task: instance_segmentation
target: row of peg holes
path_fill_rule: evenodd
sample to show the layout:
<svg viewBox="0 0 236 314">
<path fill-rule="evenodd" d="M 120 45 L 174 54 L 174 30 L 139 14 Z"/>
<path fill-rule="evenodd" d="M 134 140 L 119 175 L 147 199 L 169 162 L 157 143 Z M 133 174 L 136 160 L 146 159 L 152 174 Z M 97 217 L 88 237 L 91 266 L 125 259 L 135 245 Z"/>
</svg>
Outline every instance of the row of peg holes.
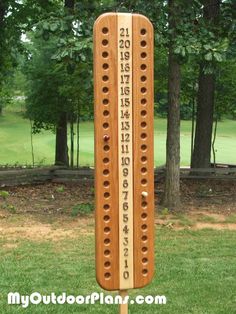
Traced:
<svg viewBox="0 0 236 314">
<path fill-rule="evenodd" d="M 103 124 L 103 129 L 105 132 L 105 134 L 109 136 L 109 124 L 106 120 L 109 116 L 110 112 L 109 111 L 109 100 L 107 97 L 109 90 L 109 86 L 106 85 L 109 83 L 109 77 L 108 72 L 110 67 L 108 58 L 109 56 L 109 52 L 105 50 L 102 53 L 102 58 L 104 59 L 102 63 L 102 67 L 103 71 L 102 80 L 103 83 L 102 92 L 104 96 L 102 102 L 104 106 L 103 115 L 104 119 Z M 109 248 L 111 241 L 110 236 L 111 229 L 109 225 L 110 221 L 110 217 L 109 213 L 110 209 L 110 205 L 106 201 L 103 205 L 104 217 L 103 215 L 104 227 L 104 235 L 105 235 L 103 243 L 106 248 L 104 250 L 104 255 L 105 259 L 104 264 L 105 271 L 104 276 L 107 280 L 111 278 L 111 274 L 109 271 L 111 264 L 110 260 L 109 260 L 111 252 Z M 103 162 L 104 166 L 103 170 L 104 182 L 103 180 L 104 192 L 103 196 L 105 200 L 107 200 L 111 197 L 109 190 L 110 185 L 109 176 L 110 172 L 107 166 L 108 166 L 110 161 L 108 156 L 106 156 L 110 149 L 109 144 L 104 144 L 103 149 L 104 153 Z M 102 46 L 106 49 L 108 46 L 109 42 L 106 37 L 109 32 L 108 27 L 102 27 L 102 34 L 105 36 L 102 40 Z"/>
<path fill-rule="evenodd" d="M 147 55 L 146 51 L 142 51 L 140 55 L 141 55 L 142 62 L 140 66 L 142 73 L 140 77 L 140 81 L 142 85 L 140 91 L 142 95 L 141 102 L 141 119 L 142 117 L 141 126 L 141 132 L 140 137 L 142 142 L 141 146 L 141 150 L 144 155 L 141 158 L 141 168 L 140 170 L 142 175 L 141 184 L 143 187 L 147 186 L 147 181 L 146 177 L 147 173 L 147 169 L 145 165 L 147 161 L 147 157 L 145 154 L 148 148 L 146 144 L 147 137 L 147 133 L 145 131 L 147 124 L 146 122 L 147 112 L 146 110 L 147 100 L 145 96 L 147 92 L 146 84 L 147 80 L 146 71 L 148 66 L 145 62 Z M 141 228 L 142 236 L 141 234 L 142 248 L 142 262 L 143 266 L 148 265 L 148 259 L 145 255 L 148 253 L 148 248 L 146 244 L 148 240 L 146 233 L 148 229 L 147 225 L 145 222 L 148 216 L 146 210 L 148 205 L 147 201 L 142 199 L 141 204 L 142 211 L 141 216 L 142 223 Z M 147 43 L 144 38 L 147 32 L 144 28 L 140 30 L 141 37 L 140 46 L 141 50 L 147 48 Z M 143 267 L 142 272 L 144 276 L 148 274 L 148 269 Z"/>
</svg>

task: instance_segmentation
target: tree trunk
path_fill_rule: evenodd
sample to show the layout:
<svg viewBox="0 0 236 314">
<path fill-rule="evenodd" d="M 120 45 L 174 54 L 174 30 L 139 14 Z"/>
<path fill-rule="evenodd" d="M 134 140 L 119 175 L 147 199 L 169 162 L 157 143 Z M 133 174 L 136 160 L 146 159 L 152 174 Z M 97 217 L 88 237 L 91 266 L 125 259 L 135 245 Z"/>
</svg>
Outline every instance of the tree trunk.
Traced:
<svg viewBox="0 0 236 314">
<path fill-rule="evenodd" d="M 74 166 L 74 127 L 73 118 L 72 116 L 72 121 L 70 123 L 70 129 L 71 143 L 70 158 L 70 165 L 72 169 Z"/>
<path fill-rule="evenodd" d="M 193 156 L 191 166 L 193 168 L 206 168 L 210 167 L 211 159 L 211 149 L 212 131 L 213 125 L 214 103 L 215 81 L 215 77 L 214 73 L 208 74 L 204 72 L 204 68 L 208 65 L 207 61 L 202 61 L 200 65 L 199 78 L 199 84 L 197 102 L 196 128 L 194 144 Z M 204 18 L 212 23 L 216 23 L 216 18 L 219 16 L 220 2 L 219 0 L 204 0 Z"/>
<path fill-rule="evenodd" d="M 67 143 L 67 113 L 63 111 L 60 115 L 59 122 L 56 129 L 56 145 L 55 160 L 55 164 L 58 165 L 62 165 L 69 166 L 68 146 Z M 64 3 L 64 7 L 68 9 L 69 10 L 73 10 L 74 6 L 74 0 L 65 0 Z"/>
<path fill-rule="evenodd" d="M 192 93 L 193 91 L 192 98 L 192 116 L 191 123 L 192 121 L 191 130 L 191 153 L 190 164 L 192 164 L 193 153 L 194 145 L 194 141 L 195 125 L 195 96 L 194 83 L 193 85 L 193 89 Z"/>
<path fill-rule="evenodd" d="M 55 165 L 63 165 L 68 166 L 69 164 L 68 148 L 67 143 L 67 114 L 66 112 L 62 112 L 60 117 L 58 125 L 56 129 L 56 146 L 55 161 Z"/>
<path fill-rule="evenodd" d="M 180 109 L 179 105 L 180 83 L 180 65 L 177 60 L 173 52 L 172 42 L 170 43 L 168 61 L 168 113 L 167 132 L 166 155 L 166 177 L 165 181 L 164 204 L 167 208 L 171 210 L 178 209 L 180 206 L 180 140 Z M 169 0 L 169 25 L 171 29 L 175 28 L 174 12 L 175 12 L 174 0 Z"/>
<path fill-rule="evenodd" d="M 78 103 L 77 112 L 77 123 L 76 121 L 77 127 L 77 148 L 76 163 L 77 168 L 79 168 L 79 153 L 80 145 L 79 141 L 80 137 L 80 106 Z"/>
<path fill-rule="evenodd" d="M 214 102 L 214 95 L 215 85 L 214 74 L 204 74 L 204 65 L 201 65 L 200 69 L 199 80 L 199 86 L 197 102 L 196 132 L 195 133 L 194 148 L 191 168 L 209 168 L 211 159 L 211 148 L 212 130 L 213 124 Z"/>
</svg>

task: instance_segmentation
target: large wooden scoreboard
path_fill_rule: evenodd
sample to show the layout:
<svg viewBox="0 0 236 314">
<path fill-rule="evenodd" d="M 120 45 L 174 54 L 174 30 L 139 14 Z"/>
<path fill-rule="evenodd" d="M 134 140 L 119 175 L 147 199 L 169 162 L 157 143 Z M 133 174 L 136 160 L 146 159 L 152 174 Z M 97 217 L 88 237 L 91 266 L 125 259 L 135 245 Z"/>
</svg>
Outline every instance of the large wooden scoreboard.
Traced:
<svg viewBox="0 0 236 314">
<path fill-rule="evenodd" d="M 97 280 L 101 287 L 107 290 L 124 290 L 143 287 L 151 281 L 154 271 L 154 172 L 153 149 L 153 27 L 147 18 L 138 14 L 116 13 L 108 13 L 100 16 L 94 24 L 94 78 L 95 100 L 95 183 L 96 205 L 96 270 Z"/>
</svg>

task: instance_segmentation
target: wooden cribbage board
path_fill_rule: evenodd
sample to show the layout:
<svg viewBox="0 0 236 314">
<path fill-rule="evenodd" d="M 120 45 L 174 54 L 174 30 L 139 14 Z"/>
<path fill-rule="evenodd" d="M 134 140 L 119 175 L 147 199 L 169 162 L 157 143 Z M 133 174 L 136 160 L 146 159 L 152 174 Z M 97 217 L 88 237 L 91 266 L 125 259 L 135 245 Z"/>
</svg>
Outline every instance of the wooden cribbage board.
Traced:
<svg viewBox="0 0 236 314">
<path fill-rule="evenodd" d="M 139 14 L 116 13 L 107 13 L 100 16 L 94 24 L 94 79 L 95 101 L 95 183 L 96 205 L 96 270 L 97 280 L 101 287 L 107 290 L 123 290 L 142 287 L 151 281 L 154 271 L 154 172 L 153 149 L 153 27 L 147 18 Z"/>
</svg>

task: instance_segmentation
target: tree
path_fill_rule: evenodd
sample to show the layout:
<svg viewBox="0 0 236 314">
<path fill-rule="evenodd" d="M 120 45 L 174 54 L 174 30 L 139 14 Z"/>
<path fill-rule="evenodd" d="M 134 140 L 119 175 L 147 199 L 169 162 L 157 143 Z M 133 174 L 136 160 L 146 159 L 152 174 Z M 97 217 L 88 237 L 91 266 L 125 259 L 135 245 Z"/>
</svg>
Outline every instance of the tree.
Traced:
<svg viewBox="0 0 236 314">
<path fill-rule="evenodd" d="M 64 3 L 64 10 L 59 10 L 50 14 L 44 19 L 40 20 L 37 26 L 38 31 L 45 40 L 48 40 L 52 35 L 55 39 L 55 45 L 56 49 L 52 58 L 67 70 L 67 74 L 73 74 L 78 66 L 82 69 L 83 68 L 82 64 L 86 64 L 89 69 L 87 72 L 90 76 L 89 80 L 89 84 L 91 83 L 92 75 L 90 69 L 92 69 L 91 57 L 92 45 L 92 29 L 96 10 L 100 9 L 100 2 L 99 4 L 95 1 L 84 0 L 80 2 L 72 1 L 71 0 Z M 68 165 L 67 131 L 67 122 L 74 115 L 65 111 L 60 113 L 60 118 L 57 122 L 56 137 L 56 164 L 64 164 Z M 71 96 L 67 99 L 71 102 Z M 77 99 L 77 108 L 79 108 L 78 103 Z"/>
<path fill-rule="evenodd" d="M 2 0 L 0 3 L 0 74 L 0 112 L 1 112 L 4 104 L 6 104 L 6 91 L 5 87 L 14 69 L 17 65 L 19 54 L 24 54 L 25 52 L 21 39 L 21 35 L 27 31 L 32 29 L 32 26 L 48 11 L 54 12 L 55 6 L 58 6 L 57 1 L 43 1 L 43 3 L 39 3 L 39 1 L 33 0 L 18 1 L 12 0 Z"/>
<path fill-rule="evenodd" d="M 52 57 L 57 51 L 57 36 L 51 36 L 47 41 L 43 40 L 41 37 L 32 37 L 28 47 L 30 59 L 26 61 L 24 71 L 27 77 L 28 87 L 26 93 L 26 116 L 33 121 L 33 130 L 35 134 L 43 129 L 55 131 L 61 119 L 62 113 L 66 112 L 68 120 L 72 125 L 75 122 L 78 111 L 78 105 L 83 106 L 83 110 L 86 110 L 87 117 L 89 110 L 91 113 L 92 102 L 91 95 L 91 73 L 82 62 L 72 69 L 65 67 L 64 63 L 60 63 Z"/>
</svg>

